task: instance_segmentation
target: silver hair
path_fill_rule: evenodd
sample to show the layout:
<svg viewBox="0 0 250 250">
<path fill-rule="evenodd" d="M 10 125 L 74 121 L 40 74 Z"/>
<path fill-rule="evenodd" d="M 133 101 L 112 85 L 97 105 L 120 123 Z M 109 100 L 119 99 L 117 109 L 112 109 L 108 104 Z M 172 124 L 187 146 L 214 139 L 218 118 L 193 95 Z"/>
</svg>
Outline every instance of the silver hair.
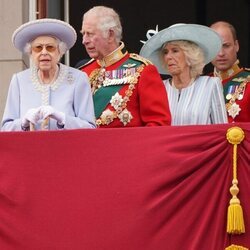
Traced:
<svg viewBox="0 0 250 250">
<path fill-rule="evenodd" d="M 187 63 L 190 67 L 190 73 L 192 78 L 195 78 L 203 73 L 203 69 L 205 65 L 205 59 L 203 50 L 196 44 L 190 41 L 178 40 L 180 41 L 174 41 L 168 42 L 161 48 L 166 48 L 164 47 L 168 44 L 173 44 L 178 46 L 184 53 L 186 57 Z M 162 61 L 163 59 L 163 54 L 161 59 Z"/>
<path fill-rule="evenodd" d="M 113 30 L 116 38 L 116 42 L 118 43 L 121 41 L 122 37 L 122 27 L 119 15 L 118 14 L 114 9 L 108 7 L 102 6 L 95 6 L 86 12 L 83 16 L 83 20 L 89 16 L 95 16 L 97 20 L 97 28 L 103 32 L 103 37 L 107 38 L 109 30 Z"/>
<path fill-rule="evenodd" d="M 57 45 L 58 43 L 59 54 L 60 52 L 60 57 L 61 57 L 65 54 L 68 49 L 66 43 L 57 38 L 55 38 Z M 31 51 L 32 45 L 31 46 L 32 42 L 28 42 L 28 44 L 27 42 L 24 48 L 24 53 L 26 53 L 30 55 L 32 50 Z"/>
</svg>

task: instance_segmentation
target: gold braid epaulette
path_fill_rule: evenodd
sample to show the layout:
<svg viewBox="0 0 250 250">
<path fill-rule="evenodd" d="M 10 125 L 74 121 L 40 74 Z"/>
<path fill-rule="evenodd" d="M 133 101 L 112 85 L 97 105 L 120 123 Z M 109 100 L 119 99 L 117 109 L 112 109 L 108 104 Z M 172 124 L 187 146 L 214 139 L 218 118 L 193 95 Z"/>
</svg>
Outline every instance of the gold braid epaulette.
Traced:
<svg viewBox="0 0 250 250">
<path fill-rule="evenodd" d="M 145 64 L 146 65 L 150 65 L 153 63 L 151 61 L 145 58 L 140 56 L 140 55 L 134 53 L 130 53 L 130 58 L 134 59 L 135 60 L 139 61 Z"/>
</svg>

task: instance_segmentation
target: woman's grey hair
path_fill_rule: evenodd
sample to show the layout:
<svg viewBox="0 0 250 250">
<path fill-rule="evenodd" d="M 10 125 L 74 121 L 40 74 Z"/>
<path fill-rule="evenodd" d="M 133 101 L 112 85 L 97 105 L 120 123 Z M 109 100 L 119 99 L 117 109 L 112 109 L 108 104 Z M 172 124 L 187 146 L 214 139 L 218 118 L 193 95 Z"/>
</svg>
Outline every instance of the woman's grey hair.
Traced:
<svg viewBox="0 0 250 250">
<path fill-rule="evenodd" d="M 173 41 L 165 43 L 162 48 L 164 49 L 167 44 L 173 44 L 178 46 L 184 53 L 186 57 L 187 63 L 190 67 L 190 73 L 192 78 L 195 78 L 203 73 L 203 69 L 205 65 L 205 59 L 203 50 L 196 44 L 190 41 L 185 41 L 179 40 L 181 41 Z M 163 61 L 163 53 L 161 53 L 162 59 L 161 57 L 162 63 Z M 166 69 L 167 69 L 165 64 L 164 62 L 163 64 Z"/>
<path fill-rule="evenodd" d="M 86 18 L 90 16 L 94 16 L 96 19 L 97 24 L 97 28 L 103 32 L 103 36 L 107 38 L 109 30 L 113 30 L 116 38 L 116 42 L 118 43 L 121 41 L 122 37 L 122 28 L 120 18 L 117 12 L 113 9 L 108 7 L 102 6 L 95 6 L 86 12 L 83 16 L 83 22 L 85 17 Z"/>
<path fill-rule="evenodd" d="M 57 38 L 55 38 L 57 45 L 58 43 L 59 54 L 60 52 L 60 57 L 61 57 L 65 54 L 68 49 L 66 43 L 62 41 Z M 32 50 L 31 51 L 32 46 L 32 42 L 28 42 L 28 44 L 27 42 L 24 48 L 24 53 L 31 54 Z"/>
</svg>

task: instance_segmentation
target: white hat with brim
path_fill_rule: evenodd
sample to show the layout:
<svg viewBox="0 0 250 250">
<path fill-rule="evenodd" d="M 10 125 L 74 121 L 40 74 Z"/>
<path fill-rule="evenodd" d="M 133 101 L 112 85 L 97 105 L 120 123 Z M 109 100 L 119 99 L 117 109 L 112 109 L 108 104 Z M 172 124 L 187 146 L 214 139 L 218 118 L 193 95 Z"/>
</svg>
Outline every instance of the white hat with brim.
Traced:
<svg viewBox="0 0 250 250">
<path fill-rule="evenodd" d="M 69 24 L 63 21 L 56 19 L 45 18 L 43 19 L 39 19 L 25 23 L 15 30 L 12 36 L 12 41 L 15 47 L 22 52 L 24 52 L 24 49 L 27 43 L 31 42 L 36 38 L 40 36 L 51 36 L 56 38 L 60 40 L 66 44 L 68 50 L 69 49 L 75 44 L 77 37 L 75 29 Z"/>
<path fill-rule="evenodd" d="M 162 46 L 168 42 L 181 40 L 190 41 L 196 44 L 203 50 L 205 59 L 205 64 L 207 64 L 213 60 L 216 57 L 220 50 L 222 45 L 222 41 L 219 35 L 215 31 L 210 28 L 206 26 L 195 24 L 176 24 L 160 31 L 152 36 L 143 46 L 140 51 L 140 55 L 150 60 L 158 69 L 161 74 L 165 74 L 167 73 L 166 69 L 162 65 L 162 61 L 160 57 Z"/>
</svg>

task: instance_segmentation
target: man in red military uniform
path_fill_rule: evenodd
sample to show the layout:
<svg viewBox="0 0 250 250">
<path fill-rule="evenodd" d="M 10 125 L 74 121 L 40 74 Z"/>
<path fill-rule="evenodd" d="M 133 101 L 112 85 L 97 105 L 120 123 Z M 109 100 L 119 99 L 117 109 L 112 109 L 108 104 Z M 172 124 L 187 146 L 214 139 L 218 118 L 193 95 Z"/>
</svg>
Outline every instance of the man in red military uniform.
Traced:
<svg viewBox="0 0 250 250">
<path fill-rule="evenodd" d="M 226 107 L 228 114 L 228 118 L 229 122 L 250 122 L 250 69 L 241 68 L 239 65 L 239 60 L 237 60 L 237 53 L 239 50 L 239 43 L 237 39 L 235 28 L 229 23 L 223 21 L 219 21 L 209 26 L 213 29 L 220 35 L 223 41 L 222 49 L 217 56 L 212 62 L 214 66 L 214 70 L 213 75 L 221 78 L 223 84 Z"/>
<path fill-rule="evenodd" d="M 119 16 L 112 8 L 97 5 L 84 14 L 82 26 L 83 43 L 87 52 L 92 59 L 90 61 L 79 68 L 89 75 L 93 96 L 97 126 L 102 127 L 124 127 L 147 126 L 159 126 L 171 124 L 171 118 L 166 91 L 160 76 L 155 66 L 145 59 L 136 54 L 128 53 L 121 39 L 122 35 L 122 29 Z"/>
</svg>

